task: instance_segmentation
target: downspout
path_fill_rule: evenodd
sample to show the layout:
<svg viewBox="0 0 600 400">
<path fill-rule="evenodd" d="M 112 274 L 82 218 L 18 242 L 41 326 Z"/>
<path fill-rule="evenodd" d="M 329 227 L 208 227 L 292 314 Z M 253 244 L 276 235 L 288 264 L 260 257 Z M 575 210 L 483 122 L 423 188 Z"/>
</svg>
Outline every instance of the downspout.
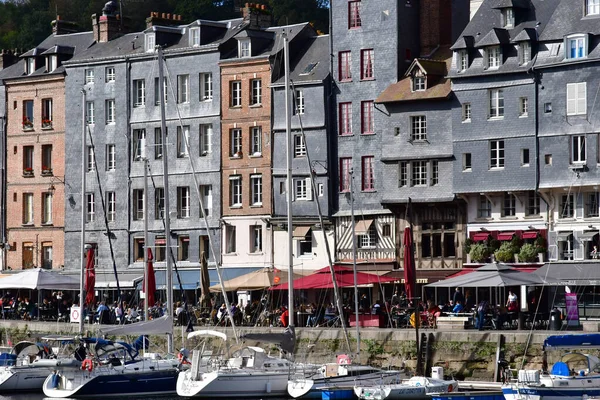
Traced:
<svg viewBox="0 0 600 400">
<path fill-rule="evenodd" d="M 132 65 L 129 57 L 125 57 L 126 85 L 126 116 L 125 135 L 127 142 L 127 175 L 126 177 L 128 194 L 132 192 L 130 190 L 131 188 L 132 158 L 131 135 L 131 117 L 132 107 L 131 84 L 130 82 Z M 132 246 L 130 234 L 132 221 L 131 218 L 127 218 L 127 254 L 132 255 Z M 131 197 L 133 196 L 127 195 L 127 210 L 125 215 L 130 215 L 128 210 L 131 210 Z M 122 301 L 122 294 L 119 292 L 117 298 Z M 133 260 L 127 259 L 128 266 Z M 146 192 L 144 196 L 149 196 Z M 148 247 L 148 242 L 144 244 Z"/>
</svg>

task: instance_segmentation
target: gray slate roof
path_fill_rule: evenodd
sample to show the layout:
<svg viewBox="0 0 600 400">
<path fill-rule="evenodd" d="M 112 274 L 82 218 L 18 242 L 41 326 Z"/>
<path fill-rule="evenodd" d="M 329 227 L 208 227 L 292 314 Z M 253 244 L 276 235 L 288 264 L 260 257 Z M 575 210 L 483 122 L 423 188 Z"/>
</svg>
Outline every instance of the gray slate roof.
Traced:
<svg viewBox="0 0 600 400">
<path fill-rule="evenodd" d="M 291 65 L 290 78 L 296 85 L 305 82 L 321 82 L 325 80 L 329 74 L 329 35 L 323 35 L 311 38 L 306 45 L 305 50 L 299 53 L 299 57 L 293 58 L 290 62 Z M 279 86 L 284 85 L 284 78 L 283 76 L 274 83 L 273 86 Z M 317 63 L 310 73 L 303 74 L 309 65 Z"/>
</svg>

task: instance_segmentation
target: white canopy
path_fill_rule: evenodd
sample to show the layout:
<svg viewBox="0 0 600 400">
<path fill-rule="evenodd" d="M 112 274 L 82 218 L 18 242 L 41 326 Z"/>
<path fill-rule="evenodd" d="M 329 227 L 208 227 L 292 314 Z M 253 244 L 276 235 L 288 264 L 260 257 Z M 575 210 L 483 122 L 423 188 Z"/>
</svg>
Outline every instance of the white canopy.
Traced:
<svg viewBox="0 0 600 400">
<path fill-rule="evenodd" d="M 188 335 L 188 339 L 195 337 L 203 337 L 207 336 L 218 337 L 224 340 L 225 341 L 227 340 L 227 336 L 225 333 L 217 331 L 211 330 L 200 330 L 198 331 L 189 332 Z"/>
<path fill-rule="evenodd" d="M 124 336 L 122 335 L 160 335 L 170 333 L 173 331 L 173 319 L 166 315 L 165 316 L 152 320 L 117 326 L 118 327 L 104 328 L 100 330 L 105 334 L 108 335 Z"/>
<path fill-rule="evenodd" d="M 75 276 L 64 275 L 54 271 L 35 268 L 37 269 L 29 269 L 19 273 L 8 276 L 4 278 L 0 279 L 0 289 L 36 289 L 59 290 L 77 290 L 81 287 L 79 281 Z"/>
</svg>

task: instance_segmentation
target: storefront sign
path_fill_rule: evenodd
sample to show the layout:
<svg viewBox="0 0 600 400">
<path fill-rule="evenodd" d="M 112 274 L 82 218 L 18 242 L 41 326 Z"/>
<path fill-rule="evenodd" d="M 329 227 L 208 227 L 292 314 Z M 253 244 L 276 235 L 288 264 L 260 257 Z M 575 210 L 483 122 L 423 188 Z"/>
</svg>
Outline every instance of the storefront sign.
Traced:
<svg viewBox="0 0 600 400">
<path fill-rule="evenodd" d="M 578 308 L 577 297 L 576 293 L 565 293 L 565 299 L 567 318 L 567 322 L 568 326 L 579 326 L 579 317 Z"/>
</svg>

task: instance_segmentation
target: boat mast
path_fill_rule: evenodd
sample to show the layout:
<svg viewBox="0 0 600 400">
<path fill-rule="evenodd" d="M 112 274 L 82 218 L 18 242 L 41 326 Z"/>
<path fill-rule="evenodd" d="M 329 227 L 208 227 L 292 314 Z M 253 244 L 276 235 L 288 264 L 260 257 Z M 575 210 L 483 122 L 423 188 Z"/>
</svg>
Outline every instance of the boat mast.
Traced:
<svg viewBox="0 0 600 400">
<path fill-rule="evenodd" d="M 356 249 L 357 247 L 355 231 L 354 201 L 353 192 L 353 170 L 351 167 L 350 172 L 350 201 L 351 205 L 352 245 L 353 270 L 354 286 L 355 314 L 356 330 L 357 350 L 356 352 L 357 356 L 357 360 L 360 364 L 360 339 L 359 306 L 358 287 L 356 283 L 357 281 L 357 264 L 356 266 L 357 253 Z"/>
<path fill-rule="evenodd" d="M 86 266 L 85 253 L 85 237 L 86 215 L 86 149 L 86 93 L 85 89 L 82 89 L 82 138 L 81 157 L 82 155 L 81 171 L 82 175 L 81 180 L 81 228 L 80 251 L 81 262 L 79 303 L 80 313 L 78 328 L 79 335 L 83 335 L 84 327 L 84 319 L 83 314 L 85 298 L 85 270 Z"/>
<path fill-rule="evenodd" d="M 294 316 L 293 269 L 293 252 L 292 254 L 293 243 L 292 194 L 293 185 L 292 182 L 292 154 L 291 123 L 290 114 L 291 106 L 290 98 L 289 57 L 289 40 L 285 29 L 282 34 L 284 43 L 285 95 L 285 105 L 286 141 L 287 155 L 286 159 L 287 169 L 287 219 L 288 241 L 288 299 L 289 327 L 294 329 Z"/>
<path fill-rule="evenodd" d="M 144 196 L 143 198 L 144 220 L 144 286 L 143 290 L 145 295 L 144 302 L 144 320 L 148 322 L 149 318 L 148 291 L 149 291 L 148 278 L 149 269 L 148 266 L 148 210 L 148 181 L 147 183 L 148 175 L 148 161 L 147 157 L 144 157 Z"/>
<path fill-rule="evenodd" d="M 164 210 L 165 237 L 166 255 L 166 285 L 167 313 L 172 319 L 173 315 L 173 292 L 172 273 L 173 269 L 170 255 L 171 245 L 170 218 L 169 212 L 170 208 L 169 198 L 170 194 L 168 183 L 168 159 L 165 111 L 164 90 L 163 52 L 162 48 L 158 45 L 158 53 L 159 89 L 161 124 L 162 148 L 163 174 Z M 169 354 L 174 352 L 173 339 L 172 330 L 167 336 L 167 345 Z"/>
</svg>

